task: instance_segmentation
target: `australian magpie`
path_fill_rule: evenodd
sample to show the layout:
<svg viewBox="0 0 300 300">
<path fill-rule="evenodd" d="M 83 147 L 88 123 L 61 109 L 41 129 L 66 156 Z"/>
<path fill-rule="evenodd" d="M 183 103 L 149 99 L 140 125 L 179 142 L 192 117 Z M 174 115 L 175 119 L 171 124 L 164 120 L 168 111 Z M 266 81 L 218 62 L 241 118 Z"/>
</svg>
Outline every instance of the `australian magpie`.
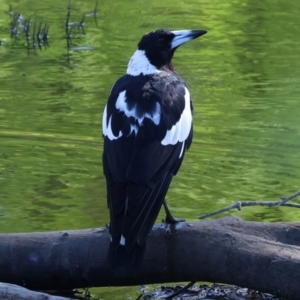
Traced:
<svg viewBox="0 0 300 300">
<path fill-rule="evenodd" d="M 186 150 L 190 147 L 192 140 L 192 119 L 193 109 L 190 94 L 185 83 L 174 69 L 171 62 L 175 50 L 181 45 L 206 33 L 204 30 L 187 30 L 173 31 L 162 29 L 144 35 L 138 45 L 137 49 L 129 61 L 126 74 L 117 81 L 112 88 L 103 115 L 102 126 L 104 138 L 103 166 L 107 184 L 107 198 L 110 215 L 110 223 L 109 227 L 111 238 L 109 253 L 109 259 L 113 267 L 125 266 L 130 267 L 140 264 L 143 254 L 146 238 L 155 222 L 161 207 L 164 203 L 167 215 L 166 221 L 170 223 L 177 221 L 171 216 L 164 200 L 172 178 L 177 172 L 182 162 Z"/>
</svg>

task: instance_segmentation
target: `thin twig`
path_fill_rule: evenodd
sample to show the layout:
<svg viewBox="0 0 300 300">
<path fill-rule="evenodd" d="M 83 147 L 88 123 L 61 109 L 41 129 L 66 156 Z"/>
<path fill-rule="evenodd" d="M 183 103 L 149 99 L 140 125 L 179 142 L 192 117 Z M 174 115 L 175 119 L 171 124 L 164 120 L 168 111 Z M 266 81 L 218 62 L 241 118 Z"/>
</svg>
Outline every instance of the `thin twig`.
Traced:
<svg viewBox="0 0 300 300">
<path fill-rule="evenodd" d="M 68 3 L 67 10 L 70 11 L 71 9 L 71 0 L 69 0 Z"/>
<path fill-rule="evenodd" d="M 300 191 L 297 192 L 287 197 L 281 197 L 281 199 L 278 204 L 280 206 L 284 205 L 284 204 L 290 200 L 295 198 L 300 195 Z"/>
<path fill-rule="evenodd" d="M 300 195 L 300 191 L 297 192 L 287 197 L 281 197 L 281 200 L 277 201 L 238 201 L 235 203 L 231 205 L 221 209 L 205 214 L 200 216 L 199 219 L 203 219 L 209 217 L 228 211 L 235 208 L 239 210 L 243 207 L 248 206 L 258 206 L 256 205 L 272 207 L 279 206 L 286 206 L 291 207 L 300 208 L 300 204 L 294 203 L 287 203 L 288 201 L 293 199 L 299 196 Z"/>
</svg>

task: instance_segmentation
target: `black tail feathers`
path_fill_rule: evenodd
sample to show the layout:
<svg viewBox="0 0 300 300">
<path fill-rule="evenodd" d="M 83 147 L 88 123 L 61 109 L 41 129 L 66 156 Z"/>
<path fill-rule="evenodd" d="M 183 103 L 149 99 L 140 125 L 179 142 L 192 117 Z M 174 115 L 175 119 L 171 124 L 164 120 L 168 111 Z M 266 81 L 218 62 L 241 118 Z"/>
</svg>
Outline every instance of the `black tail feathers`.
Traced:
<svg viewBox="0 0 300 300">
<path fill-rule="evenodd" d="M 107 258 L 109 269 L 116 271 L 121 269 L 125 269 L 138 271 L 141 268 L 144 256 L 145 250 L 145 242 L 143 246 L 139 246 L 137 243 L 130 252 L 127 251 L 124 246 L 123 246 L 119 244 L 117 245 L 112 242 L 109 244 L 108 258 Z"/>
</svg>

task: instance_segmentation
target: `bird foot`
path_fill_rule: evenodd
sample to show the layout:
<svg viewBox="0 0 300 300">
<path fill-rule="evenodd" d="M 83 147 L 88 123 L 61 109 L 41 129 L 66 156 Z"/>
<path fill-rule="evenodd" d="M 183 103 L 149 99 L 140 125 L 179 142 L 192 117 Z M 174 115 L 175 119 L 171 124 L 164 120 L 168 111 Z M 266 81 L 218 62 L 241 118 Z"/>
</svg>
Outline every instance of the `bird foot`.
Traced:
<svg viewBox="0 0 300 300">
<path fill-rule="evenodd" d="M 174 218 L 172 215 L 167 215 L 165 219 L 162 220 L 163 223 L 165 223 L 165 228 L 167 235 L 171 234 L 171 226 L 175 224 L 177 224 L 181 222 L 185 222 L 185 219 L 178 218 Z"/>
<path fill-rule="evenodd" d="M 165 219 L 162 220 L 162 222 L 169 224 L 176 224 L 180 222 L 185 222 L 185 219 L 179 218 L 175 218 L 172 216 L 167 215 Z"/>
</svg>

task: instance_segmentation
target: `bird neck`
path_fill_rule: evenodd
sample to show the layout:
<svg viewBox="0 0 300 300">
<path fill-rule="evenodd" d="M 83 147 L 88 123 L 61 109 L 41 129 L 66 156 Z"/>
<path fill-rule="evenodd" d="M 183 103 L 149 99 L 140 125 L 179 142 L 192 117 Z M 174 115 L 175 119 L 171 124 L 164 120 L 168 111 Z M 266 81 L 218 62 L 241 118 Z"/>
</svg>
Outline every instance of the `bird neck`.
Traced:
<svg viewBox="0 0 300 300">
<path fill-rule="evenodd" d="M 127 72 L 128 75 L 136 76 L 143 75 L 152 75 L 159 71 L 158 70 L 154 65 L 152 65 L 145 54 L 145 51 L 141 50 L 136 50 L 135 52 L 128 63 Z"/>
<path fill-rule="evenodd" d="M 153 75 L 161 71 L 171 71 L 175 73 L 177 73 L 176 72 L 171 62 L 171 61 L 162 66 L 158 68 L 152 64 L 151 64 L 149 60 L 145 54 L 145 51 L 141 50 L 136 50 L 134 54 L 132 56 L 128 64 L 126 73 L 129 75 L 135 76 L 144 75 Z"/>
<path fill-rule="evenodd" d="M 171 62 L 170 62 L 166 64 L 159 69 L 161 71 L 171 71 L 176 73 L 176 72 Z"/>
</svg>

